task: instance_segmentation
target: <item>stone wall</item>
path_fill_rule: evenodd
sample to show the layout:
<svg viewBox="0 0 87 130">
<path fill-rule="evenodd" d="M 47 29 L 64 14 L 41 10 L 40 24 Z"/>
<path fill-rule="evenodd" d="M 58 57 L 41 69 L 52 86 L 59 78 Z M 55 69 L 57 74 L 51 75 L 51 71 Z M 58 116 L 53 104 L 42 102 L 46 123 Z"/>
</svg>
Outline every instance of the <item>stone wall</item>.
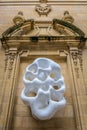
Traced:
<svg viewBox="0 0 87 130">
<path fill-rule="evenodd" d="M 66 91 L 65 96 L 67 100 L 67 106 L 62 110 L 55 115 L 54 118 L 48 121 L 39 121 L 32 118 L 31 114 L 30 109 L 26 107 L 23 103 L 20 98 L 20 94 L 22 89 L 24 86 L 22 81 L 22 77 L 24 73 L 25 68 L 28 64 L 32 62 L 35 57 L 39 57 L 41 55 L 30 58 L 30 59 L 25 60 L 27 59 L 21 59 L 20 63 L 19 72 L 16 88 L 15 98 L 14 103 L 14 110 L 12 114 L 11 125 L 12 128 L 6 127 L 5 129 L 5 125 L 4 122 L 9 123 L 5 121 L 8 117 L 8 113 L 7 112 L 9 108 L 9 103 L 8 99 L 11 99 L 10 94 L 9 92 L 11 88 L 8 83 L 16 79 L 12 76 L 11 80 L 10 79 L 6 81 L 5 85 L 3 85 L 3 81 L 5 77 L 5 68 L 6 62 L 5 55 L 5 51 L 1 45 L 1 42 L 0 45 L 0 116 L 1 114 L 0 121 L 0 130 L 11 130 L 9 129 L 16 130 L 29 130 L 27 129 L 34 130 L 55 130 L 53 129 L 60 130 L 86 130 L 87 128 L 87 77 L 87 45 L 85 45 L 83 49 L 82 56 L 83 73 L 80 73 L 80 77 L 78 80 L 79 87 L 80 88 L 76 87 L 76 91 L 78 92 L 76 96 L 77 99 L 74 98 L 75 94 L 73 90 L 73 84 L 75 84 L 76 83 L 71 83 L 73 79 L 67 74 L 69 73 L 68 66 L 69 66 L 66 61 L 66 60 L 61 61 L 55 57 L 51 55 L 50 57 L 48 54 L 48 58 L 50 58 L 58 62 L 61 66 L 63 71 L 62 72 L 65 78 L 65 82 L 67 87 Z M 85 33 L 85 37 L 87 37 L 87 4 L 86 0 L 82 1 L 77 0 L 69 2 L 65 0 L 66 1 L 59 1 L 53 0 L 55 1 L 49 0 L 47 4 L 51 5 L 52 11 L 47 15 L 49 16 L 39 16 L 39 15 L 35 10 L 35 6 L 40 3 L 39 2 L 38 0 L 26 1 L 21 0 L 17 1 L 10 0 L 3 1 L 5 0 L 1 0 L 0 3 L 0 37 L 2 37 L 1 34 L 7 29 L 13 25 L 13 18 L 17 15 L 19 11 L 22 11 L 25 18 L 26 19 L 33 19 L 36 21 L 44 20 L 45 21 L 51 21 L 53 18 L 62 19 L 64 11 L 67 10 L 71 13 L 70 14 L 74 19 L 74 25 L 75 25 L 79 28 Z M 83 77 L 85 86 L 85 93 L 83 90 L 83 86 L 79 85 L 83 82 L 81 77 Z M 78 110 L 80 110 L 80 117 L 76 118 L 79 112 L 75 110 L 79 107 L 77 106 L 82 107 Z M 82 123 L 82 129 L 80 126 L 79 122 Z M 75 104 L 76 103 L 75 99 L 79 103 Z M 81 117 L 81 122 L 79 120 Z M 2 85 L 3 86 L 5 87 L 3 89 Z M 4 91 L 5 95 L 3 96 Z"/>
<path fill-rule="evenodd" d="M 22 11 L 24 15 L 25 19 L 32 19 L 32 18 L 36 20 L 44 19 L 45 21 L 45 19 L 52 20 L 54 18 L 56 18 L 61 19 L 63 16 L 64 11 L 67 10 L 69 11 L 71 16 L 73 16 L 75 20 L 74 23 L 74 24 L 82 30 L 83 30 L 86 35 L 87 35 L 87 29 L 86 31 L 87 25 L 87 19 L 86 15 L 87 9 L 87 3 L 81 2 L 83 3 L 76 2 L 78 3 L 73 2 L 73 4 L 71 3 L 66 2 L 66 5 L 61 2 L 55 2 L 52 4 L 53 3 L 48 3 L 51 5 L 52 9 L 52 10 L 47 17 L 39 16 L 37 12 L 35 10 L 35 5 L 39 4 L 37 3 L 39 2 L 24 2 L 23 5 L 20 1 L 20 3 L 14 2 L 10 4 L 10 2 L 8 3 L 0 3 L 0 35 L 8 28 L 12 25 L 13 25 L 13 24 L 12 20 L 14 16 L 16 16 L 19 11 Z M 53 4 L 56 3 L 55 5 Z"/>
</svg>

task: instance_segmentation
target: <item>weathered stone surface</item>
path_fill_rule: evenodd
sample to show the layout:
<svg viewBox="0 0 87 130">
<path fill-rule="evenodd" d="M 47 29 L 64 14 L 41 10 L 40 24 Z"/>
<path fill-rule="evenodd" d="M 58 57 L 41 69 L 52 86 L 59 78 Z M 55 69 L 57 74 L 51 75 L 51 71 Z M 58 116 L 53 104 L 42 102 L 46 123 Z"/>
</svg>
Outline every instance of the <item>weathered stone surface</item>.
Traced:
<svg viewBox="0 0 87 130">
<path fill-rule="evenodd" d="M 14 25 L 12 19 L 16 16 L 19 11 L 22 11 L 25 19 L 34 19 L 36 25 L 40 25 L 42 29 L 40 33 L 31 32 L 32 34 L 27 33 L 27 37 L 20 37 L 20 41 L 17 37 L 8 41 L 8 44 L 11 48 L 5 52 L 0 42 L 0 130 L 55 130 L 53 129 L 60 130 L 86 130 L 87 128 L 87 90 L 87 42 L 84 47 L 84 39 L 78 39 L 67 37 L 52 40 L 48 37 L 43 40 L 38 40 L 41 42 L 35 42 L 37 39 L 32 39 L 34 42 L 30 42 L 28 38 L 29 35 L 36 35 L 40 34 L 44 35 L 45 33 L 49 35 L 49 28 L 47 33 L 46 31 L 48 26 L 51 25 L 53 19 L 62 19 L 64 11 L 68 10 L 70 14 L 74 19 L 74 25 L 79 28 L 85 33 L 85 38 L 87 35 L 87 1 L 82 1 L 76 0 L 71 2 L 69 1 L 59 1 L 53 0 L 55 1 L 49 0 L 48 2 L 52 9 L 48 16 L 39 16 L 35 10 L 35 6 L 40 3 L 38 0 L 26 1 L 5 0 L 1 0 L 0 4 L 0 37 L 2 37 L 1 34 L 5 31 L 10 27 Z M 67 100 L 67 104 L 65 108 L 56 114 L 51 120 L 47 121 L 42 121 L 36 120 L 32 118 L 30 110 L 23 104 L 20 98 L 21 91 L 24 86 L 22 79 L 26 66 L 38 57 L 46 57 L 51 59 L 60 64 L 65 79 L 65 83 L 67 87 L 66 90 L 65 96 Z M 61 33 L 66 34 L 64 30 L 64 26 L 59 26 L 58 24 L 57 33 L 50 28 L 50 34 L 58 34 L 58 37 Z M 23 33 L 22 28 L 26 30 L 24 25 L 21 29 Z M 70 35 L 74 33 L 69 31 Z M 78 51 L 78 45 L 81 48 Z M 37 30 L 37 26 L 33 29 Z M 44 21 L 44 23 L 40 22 Z M 45 21 L 46 23 L 44 27 Z M 20 45 L 21 42 L 21 47 Z"/>
</svg>

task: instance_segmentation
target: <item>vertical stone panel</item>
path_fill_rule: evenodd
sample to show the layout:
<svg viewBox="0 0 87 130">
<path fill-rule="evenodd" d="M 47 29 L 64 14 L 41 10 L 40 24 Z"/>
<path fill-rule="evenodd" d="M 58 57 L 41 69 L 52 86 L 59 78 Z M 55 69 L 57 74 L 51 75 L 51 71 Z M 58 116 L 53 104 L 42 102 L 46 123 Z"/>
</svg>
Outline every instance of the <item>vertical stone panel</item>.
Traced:
<svg viewBox="0 0 87 130">
<path fill-rule="evenodd" d="M 80 99 L 80 95 L 83 100 L 84 96 L 85 94 L 86 96 L 86 91 L 85 84 L 83 78 L 82 70 L 81 69 L 79 56 L 78 49 L 76 48 L 70 48 L 70 55 L 71 65 L 73 77 L 74 82 L 75 94 L 76 100 L 75 98 L 76 102 L 75 100 L 76 103 L 74 107 L 75 107 L 76 115 L 77 119 L 76 117 L 77 125 L 77 129 L 80 130 L 78 129 L 85 130 L 86 130 L 86 124 L 84 124 L 85 120 L 84 116 L 83 115 L 82 105 L 84 103 L 80 101 L 83 101 Z M 78 122 L 79 120 L 79 124 Z"/>
<path fill-rule="evenodd" d="M 8 51 L 8 53 L 6 53 L 7 58 L 5 66 L 5 73 L 4 71 L 5 77 L 4 75 L 3 83 L 2 88 L 3 86 L 3 91 L 2 91 L 3 93 L 2 98 L 1 102 L 2 100 L 1 109 L 1 117 L 3 117 L 3 124 L 0 124 L 0 125 L 2 128 L 2 130 L 9 130 L 11 125 L 10 123 L 11 123 L 12 114 L 14 103 L 14 99 L 16 86 L 17 80 L 18 71 L 19 61 L 19 55 L 17 53 L 17 49 L 10 48 Z"/>
</svg>

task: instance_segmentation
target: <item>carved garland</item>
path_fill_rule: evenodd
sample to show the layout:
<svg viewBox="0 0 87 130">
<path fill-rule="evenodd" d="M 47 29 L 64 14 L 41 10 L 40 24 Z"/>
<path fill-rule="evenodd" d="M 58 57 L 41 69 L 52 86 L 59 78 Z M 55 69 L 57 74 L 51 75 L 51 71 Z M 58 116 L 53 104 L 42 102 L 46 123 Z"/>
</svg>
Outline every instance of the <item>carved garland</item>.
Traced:
<svg viewBox="0 0 87 130">
<path fill-rule="evenodd" d="M 8 75 L 7 78 L 10 79 L 11 78 L 11 74 L 14 67 L 15 61 L 17 54 L 17 49 L 16 51 L 12 50 L 11 51 L 9 50 L 8 49 L 5 53 L 5 72 L 8 71 Z"/>
<path fill-rule="evenodd" d="M 13 52 L 11 55 L 10 53 L 9 60 L 9 66 L 8 71 L 9 69 L 8 78 L 12 77 L 11 76 L 11 75 L 14 63 L 15 55 Z"/>
<path fill-rule="evenodd" d="M 75 72 L 76 72 L 76 77 L 79 78 L 79 73 L 78 60 L 78 51 L 71 51 L 71 55 L 73 60 Z"/>
<path fill-rule="evenodd" d="M 79 78 L 79 69 L 81 69 L 81 71 L 83 71 L 83 60 L 82 60 L 82 50 L 77 50 L 77 51 L 71 51 L 71 56 L 72 56 L 73 62 L 74 63 L 74 69 L 75 69 L 76 75 L 77 78 Z M 79 65 L 81 65 L 79 66 Z M 80 67 L 80 68 L 79 67 Z"/>
</svg>

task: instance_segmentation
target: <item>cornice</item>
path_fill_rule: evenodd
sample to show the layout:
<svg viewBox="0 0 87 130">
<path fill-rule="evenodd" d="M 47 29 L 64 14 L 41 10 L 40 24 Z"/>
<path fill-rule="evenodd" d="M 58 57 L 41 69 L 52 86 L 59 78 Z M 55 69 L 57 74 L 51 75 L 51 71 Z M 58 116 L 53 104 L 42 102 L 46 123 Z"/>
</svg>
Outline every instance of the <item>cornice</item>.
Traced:
<svg viewBox="0 0 87 130">
<path fill-rule="evenodd" d="M 2 1 L 0 2 L 0 6 L 31 6 L 39 4 L 39 1 L 13 1 L 9 0 L 11 1 Z M 57 5 L 67 5 L 78 6 L 76 5 L 83 6 L 81 5 L 87 6 L 87 1 L 48 1 L 47 3 L 50 5 L 56 6 Z"/>
<path fill-rule="evenodd" d="M 72 47 L 76 47 L 81 48 L 83 47 L 85 43 L 85 39 L 84 37 L 74 36 L 31 36 L 33 37 L 25 36 L 20 36 L 22 37 L 18 36 L 20 37 L 16 36 L 16 37 L 15 36 L 11 37 L 3 37 L 1 40 L 3 48 L 7 49 L 13 47 L 20 48 L 24 47 L 23 48 L 29 49 L 27 48 L 32 48 L 32 46 L 35 50 L 36 49 L 36 45 L 38 50 L 38 46 L 44 49 L 45 48 L 46 50 L 48 45 L 50 47 L 48 47 L 49 49 L 54 48 L 54 49 L 56 48 L 57 50 L 57 47 L 60 48 L 58 47 L 63 48 L 67 48 L 71 46 Z"/>
<path fill-rule="evenodd" d="M 69 46 L 72 46 L 82 48 L 84 45 L 86 38 L 85 40 L 85 36 L 84 32 L 74 25 L 73 24 L 66 21 L 57 19 L 53 19 L 52 23 L 53 29 L 58 31 L 59 33 L 59 35 L 48 35 L 48 33 L 46 34 L 42 34 L 42 33 L 38 35 L 27 35 L 27 33 L 34 30 L 35 23 L 34 20 L 30 19 L 32 20 L 27 20 L 22 23 L 19 23 L 14 25 L 5 31 L 2 35 L 1 42 L 2 42 L 2 46 L 5 48 L 15 47 L 20 48 L 22 46 L 24 46 L 28 48 L 30 45 L 31 43 L 31 47 L 34 42 L 35 45 L 34 46 L 39 43 L 41 43 L 43 45 L 47 44 L 47 43 L 51 45 L 52 43 L 54 47 L 54 42 L 57 46 L 61 46 L 59 45 L 63 46 L 61 47 L 65 46 L 65 48 Z M 74 33 L 72 35 L 68 33 L 67 34 L 67 29 L 70 29 L 68 30 Z M 29 29 L 28 31 L 26 27 L 29 27 Z M 66 28 L 64 31 L 63 27 Z M 17 31 L 21 33 L 19 33 L 17 34 Z M 68 44 L 63 44 L 63 43 L 67 43 Z M 16 33 L 17 35 L 15 35 L 15 31 Z M 42 26 L 41 26 L 42 28 L 44 27 Z M 46 24 L 45 22 L 44 25 Z"/>
</svg>

